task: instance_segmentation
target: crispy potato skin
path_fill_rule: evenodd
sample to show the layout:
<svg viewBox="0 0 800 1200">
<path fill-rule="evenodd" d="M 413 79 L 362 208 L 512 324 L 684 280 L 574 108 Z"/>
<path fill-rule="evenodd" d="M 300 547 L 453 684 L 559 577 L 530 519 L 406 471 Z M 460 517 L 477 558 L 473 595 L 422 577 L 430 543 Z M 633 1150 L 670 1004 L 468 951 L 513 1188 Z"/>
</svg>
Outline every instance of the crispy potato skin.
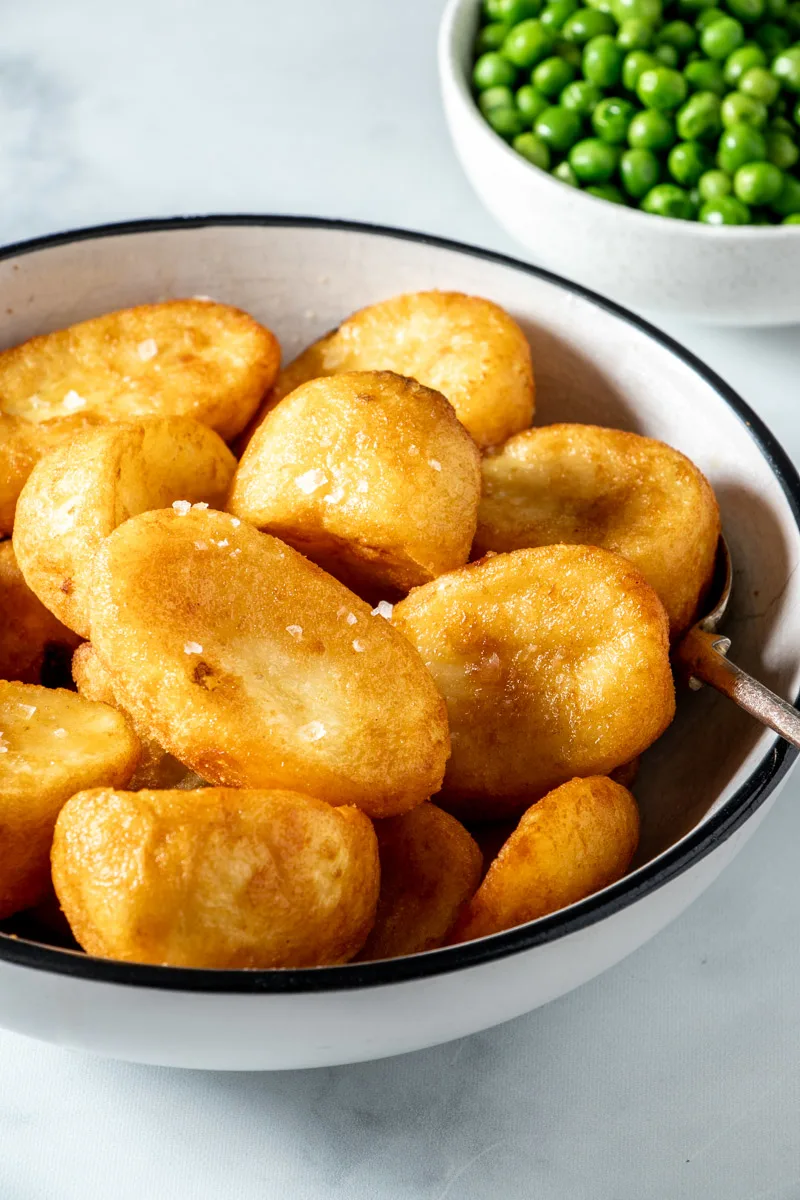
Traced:
<svg viewBox="0 0 800 1200">
<path fill-rule="evenodd" d="M 674 716 L 674 690 L 670 668 L 667 618 L 660 600 L 638 571 L 622 557 L 594 547 L 557 545 L 492 556 L 416 589 L 394 609 L 393 623 L 417 647 L 447 703 L 453 746 L 442 793 L 436 801 L 463 820 L 495 820 L 521 813 L 534 801 L 569 778 L 610 772 L 638 755 L 662 733 Z"/>
<path fill-rule="evenodd" d="M 450 942 L 463 942 L 500 932 L 573 904 L 621 878 L 629 866 L 639 841 L 639 817 L 636 803 L 628 790 L 604 776 L 571 780 L 548 794 L 525 813 L 490 866 L 483 882 L 459 920 Z"/>
<path fill-rule="evenodd" d="M 83 400 L 82 411 L 94 412 L 109 420 L 128 420 L 151 416 L 190 416 L 216 430 L 227 441 L 243 429 L 277 376 L 281 353 L 274 335 L 241 310 L 207 301 L 180 299 L 117 311 L 27 341 L 0 354 L 0 411 L 37 423 L 64 415 Z"/>
<path fill-rule="evenodd" d="M 10 535 L 13 529 L 17 501 L 24 485 L 39 458 L 49 450 L 70 440 L 78 432 L 102 423 L 99 417 L 91 415 L 60 417 L 38 424 L 16 417 L 9 416 L 0 411 L 0 535 Z"/>
<path fill-rule="evenodd" d="M 375 823 L 380 858 L 381 886 L 375 924 L 358 958 L 364 962 L 418 953 L 439 947 L 444 943 L 461 910 L 477 889 L 482 873 L 482 856 L 479 847 L 464 827 L 454 818 L 433 804 L 426 803 L 408 813 Z"/>
<path fill-rule="evenodd" d="M 195 509 L 183 516 L 170 509 L 144 514 L 125 522 L 105 540 L 96 554 L 91 612 L 92 642 L 124 708 L 178 759 L 211 783 L 236 787 L 300 787 L 333 804 L 356 804 L 371 816 L 390 816 L 415 807 L 440 786 L 450 745 L 444 704 L 416 651 L 391 625 L 331 577 L 285 544 L 228 515 Z"/>
<path fill-rule="evenodd" d="M 106 705 L 92 703 L 69 691 L 0 680 L 0 883 L 0 919 L 38 903 L 47 893 L 49 885 L 49 853 L 57 814 L 66 800 L 82 788 L 100 785 L 123 786 L 136 768 L 139 750 L 138 740 L 124 716 Z"/>
<path fill-rule="evenodd" d="M 597 545 L 627 557 L 658 593 L 667 611 L 673 639 L 693 622 L 712 578 L 720 529 L 719 509 L 709 482 L 686 456 L 660 441 L 613 429 L 579 424 L 558 424 L 521 432 L 483 461 L 483 490 L 473 554 L 476 558 L 489 551 L 503 551 L 560 543 Z"/>
<path fill-rule="evenodd" d="M 112 424 L 79 433 L 69 442 L 45 455 L 37 464 L 24 487 L 18 503 L 13 539 L 16 555 L 28 585 L 63 623 L 84 637 L 89 637 L 88 613 L 91 566 L 99 543 L 129 516 L 184 500 L 222 507 L 236 467 L 234 456 L 216 432 L 189 418 L 177 417 L 139 422 Z"/>
<path fill-rule="evenodd" d="M 310 381 L 286 397 L 261 423 L 238 467 L 227 506 L 230 511 L 289 543 L 356 590 L 385 588 L 403 591 L 466 563 L 474 534 L 481 483 L 479 451 L 443 395 L 392 372 L 354 372 Z"/>
<path fill-rule="evenodd" d="M 485 299 L 453 292 L 429 291 L 397 296 L 358 311 L 332 332 L 310 346 L 282 371 L 261 415 L 288 394 L 310 379 L 351 371 L 387 370 L 416 379 L 420 383 L 442 393 L 452 404 L 458 418 L 481 448 L 498 444 L 531 424 L 534 408 L 534 380 L 529 346 L 519 326 L 503 309 Z"/>
<path fill-rule="evenodd" d="M 72 797 L 59 816 L 52 851 L 52 872 L 56 891 L 76 939 L 89 954 L 129 961 L 209 968 L 261 968 L 306 967 L 345 962 L 361 947 L 374 919 L 380 877 L 377 842 L 370 820 L 355 808 L 333 808 L 319 800 L 293 792 L 211 788 L 195 791 L 144 791 L 86 790 Z"/>
<path fill-rule="evenodd" d="M 53 616 L 27 586 L 17 563 L 11 540 L 0 543 L 0 678 L 35 684 L 42 682 L 43 669 L 46 682 L 67 663 L 80 639 Z"/>
</svg>

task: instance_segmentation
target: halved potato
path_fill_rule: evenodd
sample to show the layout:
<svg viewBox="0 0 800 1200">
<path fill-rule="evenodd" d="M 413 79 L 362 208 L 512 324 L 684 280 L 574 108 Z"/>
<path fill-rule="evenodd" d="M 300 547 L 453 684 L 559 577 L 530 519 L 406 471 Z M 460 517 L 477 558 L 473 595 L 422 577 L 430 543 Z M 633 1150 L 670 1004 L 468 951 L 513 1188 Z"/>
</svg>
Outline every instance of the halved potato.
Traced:
<svg viewBox="0 0 800 1200">
<path fill-rule="evenodd" d="M 26 481 L 39 458 L 49 450 L 70 440 L 78 432 L 101 423 L 100 418 L 90 414 L 57 418 L 38 424 L 16 417 L 9 416 L 0 411 L 0 535 L 12 534 L 17 501 Z"/>
<path fill-rule="evenodd" d="M 227 509 L 295 547 L 356 590 L 389 588 L 404 592 L 466 562 L 474 533 L 480 488 L 480 454 L 444 396 L 414 381 L 389 372 L 353 372 L 312 381 L 298 388 L 269 413 L 255 434 L 236 471 Z"/>
<path fill-rule="evenodd" d="M 463 820 L 494 820 L 521 813 L 537 798 L 576 775 L 606 774 L 638 755 L 664 731 L 674 715 L 674 690 L 670 668 L 667 618 L 660 600 L 638 571 L 624 558 L 594 547 L 559 545 L 495 555 L 417 589 L 394 608 L 393 623 L 418 648 L 447 704 L 453 745 L 442 794 L 436 801 Z"/>
<path fill-rule="evenodd" d="M 456 819 L 433 804 L 425 803 L 407 814 L 375 822 L 379 848 L 381 881 L 380 894 L 374 926 L 358 958 L 367 961 L 419 953 L 443 945 L 464 906 L 477 889 L 482 874 L 482 856 L 479 847 L 467 831 Z"/>
<path fill-rule="evenodd" d="M 708 481 L 687 457 L 660 441 L 613 429 L 580 424 L 558 424 L 521 432 L 483 462 L 483 490 L 474 555 L 556 543 L 593 544 L 624 555 L 637 567 L 659 595 L 667 611 L 673 638 L 685 630 L 698 614 L 699 606 L 713 575 L 720 525 L 718 505 Z"/>
<path fill-rule="evenodd" d="M 77 941 L 90 954 L 127 961 L 211 968 L 261 968 L 306 967 L 345 962 L 361 947 L 374 919 L 380 876 L 376 838 L 369 819 L 355 808 L 333 808 L 319 800 L 295 792 L 210 788 L 191 792 L 88 790 L 73 796 L 59 815 L 52 851 L 52 875 L 57 894 Z"/>
<path fill-rule="evenodd" d="M 69 682 L 69 659 L 80 638 L 62 624 L 44 606 L 27 585 L 18 566 L 11 541 L 0 542 L 0 678 L 28 683 L 43 683 Z"/>
<path fill-rule="evenodd" d="M 29 586 L 61 621 L 84 637 L 89 637 L 88 606 L 91 567 L 97 547 L 110 532 L 132 515 L 177 503 L 181 508 L 194 501 L 221 508 L 237 463 L 218 433 L 189 418 L 174 417 L 131 423 L 108 424 L 76 435 L 70 442 L 50 452 L 34 468 L 18 501 L 13 540 L 18 562 Z"/>
<path fill-rule="evenodd" d="M 463 942 L 493 934 L 536 919 L 578 901 L 623 877 L 638 845 L 639 819 L 636 803 L 628 790 L 604 776 L 571 780 L 548 794 L 525 813 L 491 864 L 483 882 L 461 915 L 450 941 Z"/>
<path fill-rule="evenodd" d="M 266 410 L 310 379 L 351 371 L 391 371 L 414 378 L 420 383 L 442 393 L 454 407 L 457 417 L 481 447 L 496 445 L 531 424 L 534 406 L 534 383 L 529 346 L 520 327 L 503 309 L 487 300 L 454 292 L 428 291 L 397 296 L 358 311 L 330 333 L 313 344 L 283 370 L 265 406 Z"/>
<path fill-rule="evenodd" d="M 116 311 L 27 341 L 0 354 L 0 411 L 38 423 L 75 412 L 94 412 L 109 420 L 128 420 L 152 416 L 190 416 L 211 427 L 228 441 L 244 427 L 275 380 L 281 352 L 273 334 L 239 309 L 198 299 L 179 299 Z"/>
<path fill-rule="evenodd" d="M 35 904 L 46 895 L 49 883 L 49 855 L 55 821 L 63 803 L 79 789 L 100 785 L 123 786 L 135 770 L 139 752 L 138 740 L 124 716 L 106 705 L 92 703 L 71 692 L 20 683 L 0 681 L 0 919 Z"/>
<path fill-rule="evenodd" d="M 182 516 L 168 509 L 132 517 L 102 543 L 95 560 L 90 622 L 93 644 L 122 704 L 165 748 L 210 783 L 240 787 L 287 787 L 306 790 L 333 804 L 356 804 L 373 816 L 390 816 L 415 807 L 440 786 L 450 745 L 443 702 L 416 651 L 391 625 L 334 579 L 285 544 L 226 514 L 194 509 Z"/>
</svg>

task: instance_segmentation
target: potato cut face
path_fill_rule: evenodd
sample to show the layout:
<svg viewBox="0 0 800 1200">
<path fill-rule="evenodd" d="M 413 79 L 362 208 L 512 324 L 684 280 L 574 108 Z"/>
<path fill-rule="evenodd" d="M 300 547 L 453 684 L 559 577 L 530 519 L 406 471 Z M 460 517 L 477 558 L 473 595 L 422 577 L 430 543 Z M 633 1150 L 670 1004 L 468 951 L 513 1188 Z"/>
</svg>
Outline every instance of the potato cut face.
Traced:
<svg viewBox="0 0 800 1200">
<path fill-rule="evenodd" d="M 496 820 L 523 812 L 532 801 L 574 776 L 607 773 L 636 757 L 664 731 L 674 715 L 674 690 L 670 668 L 667 618 L 659 599 L 637 570 L 620 556 L 592 547 L 559 545 L 495 555 L 416 589 L 394 609 L 393 622 L 417 647 L 447 703 L 453 748 L 439 802 L 463 820 Z"/>
<path fill-rule="evenodd" d="M 388 372 L 350 372 L 309 382 L 289 395 L 267 415 L 254 435 L 238 467 L 228 503 L 228 510 L 292 545 L 356 590 L 402 592 L 467 562 L 475 526 L 480 487 L 480 454 L 444 396 L 414 381 Z"/>
<path fill-rule="evenodd" d="M 454 407 L 457 417 L 481 447 L 496 445 L 531 424 L 534 408 L 534 380 L 529 346 L 520 327 L 502 308 L 484 299 L 453 292 L 431 291 L 399 295 L 356 312 L 331 333 L 311 345 L 280 374 L 267 408 L 310 379 L 351 371 L 394 371 L 442 393 Z"/>
<path fill-rule="evenodd" d="M 101 423 L 100 419 L 91 415 L 61 417 L 37 424 L 19 418 L 6 415 L 0 410 L 0 535 L 10 535 L 13 531 L 16 506 L 23 487 L 38 459 L 52 448 L 70 440 L 78 432 Z"/>
<path fill-rule="evenodd" d="M 129 420 L 152 416 L 190 416 L 216 430 L 226 441 L 236 435 L 246 424 L 275 380 L 281 353 L 274 335 L 241 310 L 208 301 L 181 299 L 120 310 L 32 339 L 0 354 L 0 411 L 38 423 L 79 411 L 96 413 L 107 420 Z"/>
<path fill-rule="evenodd" d="M 685 630 L 698 615 L 699 606 L 712 579 L 720 529 L 719 510 L 710 484 L 689 459 L 664 443 L 632 433 L 589 425 L 563 424 L 525 430 L 483 461 L 483 487 L 474 555 L 557 543 L 594 544 L 628 557 L 658 593 L 668 613 L 673 638 Z"/>
<path fill-rule="evenodd" d="M 621 878 L 630 864 L 638 844 L 639 818 L 635 801 L 627 789 L 606 777 L 573 779 L 548 794 L 526 812 L 489 867 L 485 879 L 460 918 L 451 941 L 462 942 L 489 935 L 538 918 L 575 903 Z"/>
<path fill-rule="evenodd" d="M 111 673 L 120 703 L 173 755 L 209 782 L 234 787 L 300 787 L 333 804 L 356 804 L 372 816 L 394 815 L 418 805 L 440 786 L 450 745 L 444 704 L 416 651 L 390 624 L 331 577 L 282 542 L 227 514 L 193 509 L 183 515 L 171 509 L 139 515 L 121 525 L 102 543 L 95 560 L 91 612 L 92 642 L 103 666 Z"/>
<path fill-rule="evenodd" d="M 419 953 L 442 946 L 454 925 L 461 910 L 477 889 L 482 873 L 482 856 L 479 847 L 467 831 L 456 819 L 433 804 L 426 803 L 408 813 L 375 823 L 380 856 L 381 886 L 375 924 L 359 957 L 362 962 Z"/>
<path fill-rule="evenodd" d="M 37 684 L 43 682 L 48 685 L 68 682 L 70 658 L 80 638 L 57 620 L 28 587 L 18 566 L 11 541 L 0 542 L 0 679 Z"/>
<path fill-rule="evenodd" d="M 49 856 L 54 826 L 60 808 L 69 797 L 83 788 L 102 785 L 123 786 L 135 770 L 139 752 L 138 740 L 124 716 L 106 705 L 92 703 L 69 691 L 0 680 L 0 919 L 37 903 L 46 894 L 49 883 Z"/>
<path fill-rule="evenodd" d="M 52 854 L 53 884 L 75 937 L 89 954 L 128 961 L 206 968 L 267 968 L 319 966 L 347 961 L 362 945 L 374 919 L 380 873 L 376 838 L 370 820 L 355 808 L 336 808 L 294 792 L 209 788 L 196 791 L 144 791 L 86 790 L 74 796 L 63 809 L 57 825 Z"/>
<path fill-rule="evenodd" d="M 14 547 L 27 584 L 61 621 L 84 637 L 89 637 L 88 606 L 92 562 L 99 544 L 122 522 L 143 511 L 196 502 L 221 508 L 236 466 L 235 458 L 217 433 L 190 418 L 177 417 L 130 423 L 111 424 L 79 433 L 69 442 L 45 455 L 33 470 L 19 499 L 14 530 Z"/>
</svg>

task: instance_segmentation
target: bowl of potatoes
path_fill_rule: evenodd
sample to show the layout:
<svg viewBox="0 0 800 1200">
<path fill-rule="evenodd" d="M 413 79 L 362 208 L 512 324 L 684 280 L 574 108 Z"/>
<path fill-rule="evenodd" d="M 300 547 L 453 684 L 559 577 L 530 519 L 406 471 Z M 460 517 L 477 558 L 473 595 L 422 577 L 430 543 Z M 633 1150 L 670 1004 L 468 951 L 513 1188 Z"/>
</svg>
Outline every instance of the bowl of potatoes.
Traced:
<svg viewBox="0 0 800 1200">
<path fill-rule="evenodd" d="M 365 1060 L 434 1045 L 503 1022 L 565 993 L 621 960 L 684 910 L 734 856 L 772 805 L 796 752 L 712 690 L 691 690 L 672 652 L 712 599 L 718 538 L 723 529 L 738 570 L 725 626 L 738 662 L 789 699 L 800 690 L 800 483 L 787 457 L 745 403 L 691 355 L 630 313 L 518 261 L 417 234 L 312 219 L 209 217 L 105 227 L 13 246 L 0 255 L 0 608 L 0 1025 L 37 1038 L 133 1061 L 214 1069 L 285 1069 Z"/>
</svg>

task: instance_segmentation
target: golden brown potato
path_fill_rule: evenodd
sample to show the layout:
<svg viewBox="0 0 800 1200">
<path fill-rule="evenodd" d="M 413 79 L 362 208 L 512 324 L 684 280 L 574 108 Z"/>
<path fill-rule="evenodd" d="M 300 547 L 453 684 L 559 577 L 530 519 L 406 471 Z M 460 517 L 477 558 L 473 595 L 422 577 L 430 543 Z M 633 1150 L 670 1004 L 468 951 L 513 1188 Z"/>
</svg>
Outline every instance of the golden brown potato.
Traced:
<svg viewBox="0 0 800 1200">
<path fill-rule="evenodd" d="M 113 678 L 100 661 L 90 642 L 85 642 L 77 648 L 72 659 L 72 676 L 79 694 L 92 701 L 108 704 L 121 710 L 132 724 L 140 743 L 140 756 L 137 768 L 127 785 L 129 790 L 148 789 L 168 789 L 181 786 L 187 777 L 186 767 L 165 750 L 151 735 L 148 728 L 137 723 L 118 701 Z M 203 786 L 203 781 L 191 772 L 192 787 Z"/>
<path fill-rule="evenodd" d="M 19 565 L 29 586 L 61 621 L 84 637 L 89 637 L 88 606 L 91 567 L 98 545 L 113 529 L 133 515 L 177 503 L 181 508 L 193 501 L 222 508 L 237 462 L 217 433 L 190 418 L 174 417 L 129 423 L 109 424 L 76 435 L 70 443 L 53 450 L 37 463 L 23 489 L 17 507 L 13 541 Z"/>
<path fill-rule="evenodd" d="M 490 866 L 485 879 L 460 918 L 450 941 L 463 942 L 500 932 L 573 904 L 621 878 L 630 864 L 638 844 L 639 818 L 635 801 L 628 790 L 603 776 L 571 780 L 548 794 L 527 811 Z"/>
<path fill-rule="evenodd" d="M 386 588 L 404 592 L 466 562 L 474 533 L 480 489 L 480 456 L 476 446 L 456 417 L 452 407 L 438 392 L 390 372 L 354 372 L 312 381 L 298 388 L 269 413 L 255 434 L 236 471 L 227 509 L 292 545 L 356 590 Z"/>
<path fill-rule="evenodd" d="M 632 433 L 589 425 L 561 424 L 527 430 L 514 437 L 483 462 L 483 490 L 474 555 L 558 543 L 597 545 L 624 555 L 638 568 L 660 597 L 668 613 L 673 638 L 685 630 L 695 618 L 712 577 L 720 528 L 718 505 L 709 483 L 689 459 L 664 443 Z"/>
<path fill-rule="evenodd" d="M 559 545 L 492 556 L 412 591 L 394 610 L 393 623 L 417 647 L 447 703 L 453 748 L 439 803 L 464 820 L 494 820 L 521 813 L 536 799 L 573 776 L 607 773 L 638 755 L 664 731 L 674 715 L 674 691 L 670 669 L 667 618 L 658 596 L 626 559 L 599 548 Z"/>
<path fill-rule="evenodd" d="M 534 383 L 529 346 L 520 327 L 503 309 L 485 299 L 453 292 L 429 291 L 397 296 L 358 311 L 306 350 L 284 369 L 265 405 L 266 409 L 310 379 L 351 371 L 394 371 L 442 393 L 452 404 L 458 418 L 481 447 L 496 445 L 531 424 L 534 407 Z"/>
<path fill-rule="evenodd" d="M 363 962 L 419 953 L 442 946 L 466 902 L 472 897 L 481 879 L 482 857 L 478 845 L 457 820 L 433 804 L 426 803 L 410 812 L 374 823 L 379 847 L 381 885 L 375 924 L 358 958 Z"/>
<path fill-rule="evenodd" d="M 13 529 L 16 505 L 21 491 L 34 466 L 40 457 L 49 450 L 70 440 L 77 432 L 101 423 L 100 418 L 92 415 L 61 417 L 38 424 L 16 417 L 8 416 L 0 412 L 0 535 L 11 534 Z"/>
<path fill-rule="evenodd" d="M 131 420 L 151 416 L 192 416 L 228 440 L 242 430 L 275 380 L 281 355 L 275 336 L 246 313 L 225 305 L 193 299 L 180 299 L 113 312 L 25 342 L 0 354 L 0 411 L 38 423 L 75 412 L 95 412 L 109 420 Z"/>
<path fill-rule="evenodd" d="M 127 961 L 210 968 L 261 968 L 306 967 L 346 962 L 362 945 L 374 919 L 380 876 L 376 838 L 369 819 L 355 808 L 336 808 L 296 792 L 211 788 L 192 792 L 89 790 L 73 796 L 60 813 L 52 849 L 52 871 L 56 892 L 77 941 L 90 954 Z"/>
<path fill-rule="evenodd" d="M 20 683 L 0 681 L 0 919 L 35 904 L 46 895 L 49 882 L 49 854 L 55 820 L 63 803 L 79 789 L 100 785 L 124 786 L 135 769 L 139 751 L 137 738 L 123 715 L 106 705 L 92 703 L 71 692 Z"/>
<path fill-rule="evenodd" d="M 443 702 L 416 651 L 391 625 L 326 573 L 280 541 L 227 514 L 194 509 L 183 516 L 170 509 L 143 514 L 120 525 L 102 544 L 96 556 L 90 620 L 93 644 L 103 666 L 111 672 L 119 701 L 163 746 L 207 781 L 229 787 L 300 787 L 333 804 L 356 804 L 372 816 L 391 816 L 414 807 L 439 788 L 450 744 Z"/>
<path fill-rule="evenodd" d="M 11 540 L 0 543 L 0 678 L 28 683 L 43 683 L 67 682 L 69 678 L 69 660 L 80 639 L 53 616 L 27 586 L 15 558 Z"/>
</svg>

